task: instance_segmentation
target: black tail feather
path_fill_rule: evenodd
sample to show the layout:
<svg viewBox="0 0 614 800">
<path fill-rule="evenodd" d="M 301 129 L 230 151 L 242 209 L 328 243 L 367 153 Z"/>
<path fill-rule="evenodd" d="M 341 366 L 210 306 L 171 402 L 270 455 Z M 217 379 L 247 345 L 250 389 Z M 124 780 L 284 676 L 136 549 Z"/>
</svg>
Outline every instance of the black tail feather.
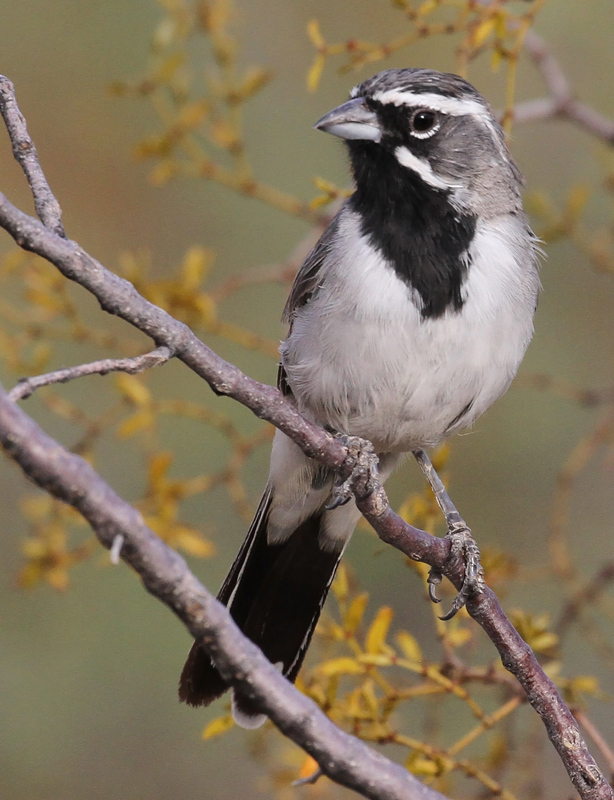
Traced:
<svg viewBox="0 0 614 800">
<path fill-rule="evenodd" d="M 327 552 L 319 547 L 321 515 L 310 517 L 282 544 L 270 545 L 267 540 L 267 525 L 272 495 L 266 491 L 245 541 L 218 595 L 218 599 L 229 607 L 232 617 L 244 633 L 261 648 L 270 661 L 281 666 L 284 675 L 293 681 L 299 671 L 341 556 L 341 552 Z M 179 698 L 192 706 L 208 705 L 228 688 L 203 649 L 196 642 L 191 649 L 180 679 Z M 237 697 L 235 699 L 247 715 L 252 713 L 248 703 Z"/>
</svg>

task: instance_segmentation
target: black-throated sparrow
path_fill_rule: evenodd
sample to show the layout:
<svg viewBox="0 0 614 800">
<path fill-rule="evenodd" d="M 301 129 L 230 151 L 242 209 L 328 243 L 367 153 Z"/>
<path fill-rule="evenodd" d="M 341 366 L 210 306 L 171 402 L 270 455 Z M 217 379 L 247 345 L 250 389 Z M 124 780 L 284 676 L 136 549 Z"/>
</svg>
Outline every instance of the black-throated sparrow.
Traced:
<svg viewBox="0 0 614 800">
<path fill-rule="evenodd" d="M 291 330 L 281 346 L 280 387 L 306 417 L 330 429 L 371 440 L 379 457 L 381 481 L 388 477 L 405 452 L 431 446 L 471 424 L 509 387 L 531 338 L 539 284 L 534 237 L 523 214 L 520 192 L 522 179 L 486 100 L 466 81 L 458 76 L 421 69 L 390 69 L 353 88 L 350 100 L 323 117 L 315 127 L 346 140 L 356 187 L 298 272 L 284 313 Z M 360 516 L 354 502 L 328 510 L 335 475 L 305 456 L 283 433 L 277 432 L 273 446 L 269 482 L 252 525 L 219 595 L 239 626 L 291 680 L 296 678 L 342 553 Z M 180 679 L 180 699 L 192 705 L 207 704 L 227 689 L 204 650 L 194 643 Z M 242 697 L 233 698 L 234 718 L 245 727 L 255 727 L 263 721 Z"/>
</svg>

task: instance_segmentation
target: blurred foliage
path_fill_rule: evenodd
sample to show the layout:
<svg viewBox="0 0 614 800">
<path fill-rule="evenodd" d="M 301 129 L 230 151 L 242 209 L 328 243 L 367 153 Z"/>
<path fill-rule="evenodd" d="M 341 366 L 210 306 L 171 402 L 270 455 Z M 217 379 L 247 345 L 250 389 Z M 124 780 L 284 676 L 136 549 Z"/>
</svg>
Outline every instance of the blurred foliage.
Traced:
<svg viewBox="0 0 614 800">
<path fill-rule="evenodd" d="M 497 795 L 507 798 L 537 796 L 531 771 L 536 751 L 533 715 L 516 683 L 496 660 L 484 661 L 479 652 L 480 631 L 464 611 L 445 625 L 432 606 L 432 628 L 439 645 L 438 659 L 426 659 L 417 633 L 395 627 L 392 607 L 372 608 L 356 577 L 342 564 L 332 588 L 337 608 L 317 626 L 320 660 L 302 671 L 297 683 L 338 725 L 367 741 L 392 749 L 411 771 L 444 792 L 479 798 Z M 314 178 L 318 194 L 308 204 L 255 177 L 245 142 L 242 107 L 273 78 L 264 67 L 241 67 L 240 44 L 232 31 L 236 11 L 232 0 L 161 0 L 162 17 L 153 37 L 150 66 L 141 80 L 112 85 L 114 95 L 145 98 L 157 113 L 158 129 L 136 146 L 136 157 L 153 162 L 151 181 L 161 185 L 180 175 L 212 181 L 320 227 L 327 221 L 323 208 L 349 192 L 322 178 Z M 164 541 L 196 557 L 214 556 L 216 531 L 196 528 L 183 521 L 186 501 L 222 487 L 236 512 L 247 521 L 255 505 L 245 486 L 245 462 L 272 437 L 267 424 L 245 435 L 231 416 L 179 397 L 158 396 L 150 387 L 150 375 L 121 375 L 113 380 L 114 401 L 98 413 L 68 400 L 60 389 L 49 387 L 37 393 L 47 409 L 79 432 L 72 448 L 95 465 L 107 439 L 123 440 L 142 454 L 143 492 L 132 500 Z M 576 445 L 560 471 L 553 504 L 550 540 L 551 562 L 538 568 L 562 582 L 567 598 L 558 623 L 518 608 L 510 616 L 573 706 L 588 706 L 591 698 L 602 696 L 594 676 L 564 676 L 564 641 L 572 622 L 583 620 L 580 631 L 604 658 L 613 658 L 599 631 L 595 608 L 613 617 L 612 598 L 607 595 L 614 569 L 606 564 L 596 577 L 584 576 L 568 550 L 568 521 L 575 485 L 587 464 L 606 450 L 610 463 L 614 428 L 614 388 L 587 389 L 570 385 L 551 375 L 525 375 L 519 381 L 537 391 L 548 391 L 596 411 L 593 428 Z M 342 72 L 373 64 L 427 36 L 446 35 L 455 48 L 458 72 L 466 75 L 475 58 L 489 57 L 492 69 L 507 69 L 503 119 L 508 132 L 513 120 L 517 66 L 524 38 L 545 0 L 529 2 L 432 0 L 419 4 L 395 0 L 403 29 L 398 37 L 383 44 L 354 40 L 328 44 L 317 20 L 306 21 L 306 32 L 317 51 L 306 80 L 313 91 L 331 58 L 342 58 Z M 18 250 L 5 256 L 0 265 L 0 357 L 12 375 L 37 374 L 56 363 L 66 342 L 100 354 L 130 356 L 143 349 L 138 334 L 122 329 L 121 337 L 103 320 L 86 318 L 69 285 L 50 264 Z M 224 319 L 237 291 L 256 284 L 289 286 L 296 268 L 296 257 L 276 266 L 256 268 L 210 286 L 210 269 L 216 254 L 201 246 L 189 246 L 172 275 L 154 280 L 144 254 L 123 253 L 118 268 L 149 299 L 192 327 L 203 338 L 218 336 L 238 346 L 276 359 L 277 344 Z M 43 582 L 58 590 L 67 590 L 72 566 L 100 553 L 79 517 L 72 510 L 37 492 L 22 503 L 32 531 L 22 546 L 25 562 L 18 581 L 27 588 Z M 614 225 L 592 222 L 590 201 L 602 193 L 611 203 L 614 190 L 614 162 L 604 162 L 603 187 L 572 186 L 562 204 L 536 191 L 527 200 L 545 244 L 568 238 L 597 271 L 614 272 Z M 292 789 L 292 780 L 307 781 L 318 769 L 314 762 L 268 727 L 252 736 L 252 753 L 268 766 L 266 790 L 288 799 L 300 791 L 326 798 L 345 794 L 322 778 L 306 788 Z M 227 457 L 215 472 L 176 476 L 175 455 L 160 445 L 159 427 L 164 418 L 196 420 L 227 443 Z M 537 578 L 520 572 L 511 553 L 483 550 L 486 579 L 502 596 L 515 582 Z M 405 497 L 399 512 L 408 521 L 432 533 L 442 533 L 441 518 L 433 496 L 426 490 Z M 229 712 L 207 723 L 203 739 L 222 736 L 234 726 Z M 441 446 L 432 458 L 447 483 L 448 445 Z M 196 48 L 204 49 L 209 65 L 204 73 L 194 65 Z M 426 581 L 426 567 L 408 561 L 407 566 Z M 454 720 L 455 737 L 451 741 L 449 720 Z"/>
</svg>

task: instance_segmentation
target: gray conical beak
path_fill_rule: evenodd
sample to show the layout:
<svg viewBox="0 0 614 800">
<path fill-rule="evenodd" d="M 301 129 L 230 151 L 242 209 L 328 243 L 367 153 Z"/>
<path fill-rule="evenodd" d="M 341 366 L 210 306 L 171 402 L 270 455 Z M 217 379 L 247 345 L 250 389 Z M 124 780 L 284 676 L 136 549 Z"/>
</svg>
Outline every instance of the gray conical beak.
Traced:
<svg viewBox="0 0 614 800">
<path fill-rule="evenodd" d="M 325 115 L 313 126 L 318 129 L 347 140 L 367 140 L 379 142 L 382 135 L 382 131 L 375 114 L 366 107 L 363 98 L 357 97 L 337 107 Z"/>
</svg>

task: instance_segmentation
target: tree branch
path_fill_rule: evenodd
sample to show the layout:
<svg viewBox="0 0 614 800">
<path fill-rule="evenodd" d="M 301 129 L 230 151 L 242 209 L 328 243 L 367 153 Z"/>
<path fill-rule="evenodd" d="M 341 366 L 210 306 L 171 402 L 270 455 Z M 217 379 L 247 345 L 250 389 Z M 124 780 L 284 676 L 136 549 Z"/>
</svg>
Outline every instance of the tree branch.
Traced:
<svg viewBox="0 0 614 800">
<path fill-rule="evenodd" d="M 467 602 L 467 609 L 470 615 L 484 630 L 498 650 L 504 667 L 515 676 L 523 688 L 530 703 L 543 720 L 550 740 L 559 754 L 571 779 L 582 798 L 613 798 L 614 794 L 595 763 L 581 735 L 575 719 L 550 678 L 546 675 L 530 647 L 524 641 L 505 614 L 494 592 L 485 585 L 480 593 L 470 596 Z M 377 491 L 365 498 L 357 498 L 357 505 L 363 515 L 376 531 L 380 539 L 400 550 L 411 559 L 423 562 L 444 574 L 459 590 L 463 585 L 464 569 L 461 560 L 451 561 L 442 553 L 444 541 L 409 525 L 390 508 L 383 487 L 378 487 Z"/>
<path fill-rule="evenodd" d="M 189 570 L 183 558 L 165 544 L 145 523 L 141 514 L 113 491 L 84 459 L 68 451 L 41 430 L 38 425 L 14 404 L 0 387 L 0 442 L 6 451 L 35 483 L 58 499 L 71 505 L 89 522 L 103 546 L 112 551 L 116 542 L 122 541 L 121 556 L 140 576 L 146 589 L 171 609 L 211 656 L 224 679 L 256 703 L 273 721 L 282 732 L 310 754 L 329 778 L 373 800 L 447 800 L 440 793 L 425 786 L 406 770 L 368 747 L 365 743 L 343 732 L 308 698 L 287 681 L 254 644 L 239 631 L 226 608 L 214 598 Z"/>
<path fill-rule="evenodd" d="M 575 708 L 574 713 L 577 720 L 586 731 L 597 747 L 607 765 L 610 772 L 610 780 L 614 782 L 614 753 L 600 732 L 594 724 L 588 717 L 584 711 Z"/>
<path fill-rule="evenodd" d="M 614 122 L 575 98 L 572 88 L 564 71 L 545 40 L 532 30 L 528 30 L 524 40 L 524 48 L 541 74 L 549 93 L 547 97 L 518 104 L 514 109 L 514 121 L 518 124 L 541 119 L 565 118 L 579 125 L 609 144 L 614 146 Z"/>
<path fill-rule="evenodd" d="M 64 237 L 65 233 L 61 220 L 61 208 L 50 188 L 39 162 L 35 146 L 27 131 L 26 121 L 17 104 L 14 89 L 12 82 L 5 77 L 0 75 L 0 109 L 12 143 L 14 157 L 20 165 L 32 190 L 36 212 L 39 218 L 44 225 L 58 235 Z"/>
<path fill-rule="evenodd" d="M 168 605 L 182 620 L 211 655 L 224 677 L 253 699 L 285 733 L 310 753 L 328 776 L 373 798 L 422 797 L 426 790 L 403 770 L 354 740 L 350 740 L 283 679 L 258 650 L 242 636 L 223 607 L 191 576 L 182 559 L 154 536 L 134 509 L 118 498 L 83 460 L 69 453 L 48 437 L 5 396 L 0 394 L 0 441 L 31 479 L 57 497 L 74 506 L 88 520 L 106 547 L 111 548 L 118 535 L 124 536 L 121 554 L 140 574 L 147 589 Z M 0 223 L 23 249 L 33 251 L 57 266 L 64 276 L 82 285 L 97 298 L 102 308 L 132 324 L 206 380 L 216 393 L 232 397 L 287 434 L 307 455 L 347 475 L 355 464 L 342 444 L 320 428 L 305 420 L 277 390 L 251 379 L 209 349 L 186 326 L 138 294 L 133 285 L 110 272 L 78 246 L 13 206 L 0 194 Z M 467 608 L 497 646 L 504 666 L 518 678 L 530 702 L 542 718 L 550 738 L 583 800 L 612 800 L 614 795 L 591 757 L 574 718 L 531 651 L 508 621 L 491 589 L 471 596 Z M 461 588 L 464 569 L 459 558 L 450 557 L 450 540 L 438 539 L 405 523 L 390 507 L 382 486 L 365 483 L 363 492 L 356 490 L 357 506 L 382 539 L 412 558 L 429 564 Z M 0 98 L 9 119 L 18 107 Z M 343 742 L 343 758 L 331 744 Z M 34 194 L 39 184 L 30 183 Z"/>
<path fill-rule="evenodd" d="M 64 383 L 85 376 L 95 374 L 104 375 L 114 371 L 121 371 L 130 374 L 136 374 L 167 362 L 171 356 L 169 348 L 162 346 L 148 353 L 133 358 L 115 359 L 104 359 L 73 367 L 61 369 L 45 374 L 21 379 L 18 383 L 8 394 L 9 399 L 15 402 L 29 398 L 37 388 L 57 383 Z"/>
</svg>

